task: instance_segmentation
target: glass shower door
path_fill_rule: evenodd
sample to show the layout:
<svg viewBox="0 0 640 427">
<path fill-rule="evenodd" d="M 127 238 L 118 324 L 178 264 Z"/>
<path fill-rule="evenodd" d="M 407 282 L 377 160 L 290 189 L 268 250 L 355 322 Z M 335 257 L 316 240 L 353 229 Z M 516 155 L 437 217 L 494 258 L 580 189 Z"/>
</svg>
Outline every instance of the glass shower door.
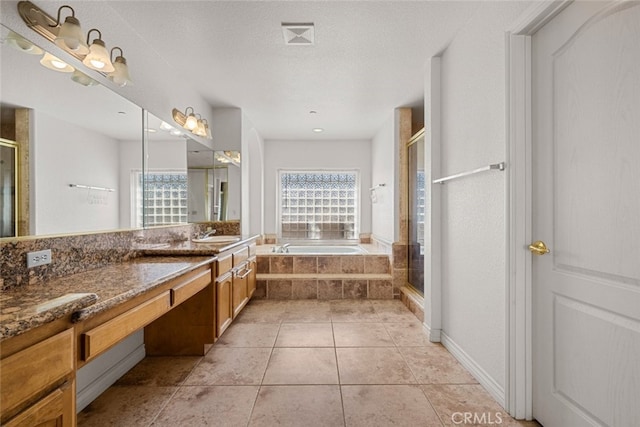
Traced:
<svg viewBox="0 0 640 427">
<path fill-rule="evenodd" d="M 408 265 L 408 281 L 411 286 L 422 295 L 424 294 L 424 233 L 425 211 L 425 178 L 424 163 L 425 159 L 424 142 L 424 128 L 412 137 L 408 144 L 409 176 L 409 212 Z"/>
</svg>

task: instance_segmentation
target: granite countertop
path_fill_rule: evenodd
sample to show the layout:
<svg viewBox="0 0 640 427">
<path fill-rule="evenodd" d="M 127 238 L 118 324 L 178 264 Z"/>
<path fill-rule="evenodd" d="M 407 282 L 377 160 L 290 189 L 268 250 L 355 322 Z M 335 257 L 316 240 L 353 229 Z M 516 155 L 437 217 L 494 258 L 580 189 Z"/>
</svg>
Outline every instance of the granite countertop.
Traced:
<svg viewBox="0 0 640 427">
<path fill-rule="evenodd" d="M 24 286 L 0 294 L 0 340 L 19 335 L 39 326 L 71 314 L 73 323 L 84 320 L 155 288 L 169 280 L 211 262 L 214 258 L 210 256 L 197 256 L 169 257 L 151 256 L 135 258 L 127 262 L 112 264 L 108 266 L 43 282 L 38 284 Z"/>
<path fill-rule="evenodd" d="M 135 247 L 145 255 L 203 255 L 216 255 L 222 252 L 244 244 L 259 237 L 257 234 L 253 236 L 240 236 L 240 240 L 234 242 L 212 243 L 197 243 L 190 240 L 168 243 Z"/>
</svg>

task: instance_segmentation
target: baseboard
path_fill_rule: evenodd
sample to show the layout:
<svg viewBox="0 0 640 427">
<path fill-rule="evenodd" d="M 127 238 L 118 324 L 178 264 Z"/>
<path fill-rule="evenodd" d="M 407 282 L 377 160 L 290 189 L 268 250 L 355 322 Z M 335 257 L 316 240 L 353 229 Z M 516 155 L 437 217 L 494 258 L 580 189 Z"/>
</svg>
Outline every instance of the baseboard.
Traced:
<svg viewBox="0 0 640 427">
<path fill-rule="evenodd" d="M 423 330 L 425 333 L 430 342 L 441 342 L 441 329 L 433 329 L 428 325 L 424 323 L 423 324 Z"/>
<path fill-rule="evenodd" d="M 117 361 L 106 371 L 81 390 L 78 390 L 76 398 L 76 411 L 79 412 L 88 405 L 105 391 L 121 377 L 138 363 L 145 358 L 145 349 L 144 344 L 138 346 L 129 353 L 123 358 Z"/>
<path fill-rule="evenodd" d="M 505 407 L 505 393 L 504 388 L 497 383 L 488 373 L 455 342 L 443 332 L 441 334 L 441 342 L 446 349 L 459 361 L 462 366 L 466 368 L 503 408 Z"/>
</svg>

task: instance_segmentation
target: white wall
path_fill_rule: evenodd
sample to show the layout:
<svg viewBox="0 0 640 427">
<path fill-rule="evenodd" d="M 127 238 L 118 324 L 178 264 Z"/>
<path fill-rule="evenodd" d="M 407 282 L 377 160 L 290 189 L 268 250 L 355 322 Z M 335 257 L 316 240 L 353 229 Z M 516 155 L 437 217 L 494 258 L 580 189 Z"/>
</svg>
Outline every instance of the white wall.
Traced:
<svg viewBox="0 0 640 427">
<path fill-rule="evenodd" d="M 265 233 L 276 233 L 277 185 L 278 169 L 314 169 L 319 170 L 328 169 L 356 169 L 360 171 L 360 210 L 361 220 L 359 233 L 371 233 L 371 203 L 368 190 L 371 186 L 371 140 L 342 140 L 288 141 L 266 140 L 264 144 L 265 150 L 264 172 L 265 210 Z"/>
<path fill-rule="evenodd" d="M 441 189 L 442 217 L 441 229 L 442 245 L 442 321 L 443 341 L 459 358 L 463 358 L 485 385 L 499 401 L 503 403 L 505 379 L 505 303 L 506 190 L 504 173 L 492 171 L 448 183 Z M 442 133 L 441 174 L 447 175 L 502 161 L 506 159 L 505 102 L 505 40 L 504 31 L 526 7 L 527 3 L 509 2 L 486 4 L 480 12 L 456 37 L 442 55 L 441 91 L 442 101 Z"/>
<path fill-rule="evenodd" d="M 242 117 L 242 147 L 241 151 L 242 159 L 242 188 L 241 192 L 242 196 L 242 210 L 241 225 L 243 234 L 264 234 L 264 228 L 264 141 L 251 121 L 243 114 Z"/>
<path fill-rule="evenodd" d="M 131 188 L 132 172 L 136 171 L 141 172 L 142 168 L 142 141 L 120 141 L 119 158 L 120 167 L 119 172 L 120 194 L 120 223 L 122 228 L 131 228 L 136 226 L 135 222 L 135 218 L 132 214 L 131 209 Z"/>
<path fill-rule="evenodd" d="M 35 121 L 34 130 L 33 162 L 35 174 L 31 189 L 35 192 L 35 229 L 33 233 L 39 235 L 115 229 L 119 228 L 119 145 L 116 140 L 36 111 L 33 116 Z M 77 184 L 115 189 L 115 192 L 71 188 L 68 184 Z M 100 159 L 100 161 L 87 161 L 87 159 Z"/>
<path fill-rule="evenodd" d="M 397 147 L 395 139 L 396 129 L 395 115 L 391 114 L 372 140 L 371 151 L 371 188 L 380 184 L 385 184 L 385 187 L 375 189 L 376 201 L 372 203 L 371 216 L 371 233 L 377 239 L 391 243 L 397 240 L 395 235 L 396 221 L 396 210 L 395 191 L 396 177 Z"/>
</svg>

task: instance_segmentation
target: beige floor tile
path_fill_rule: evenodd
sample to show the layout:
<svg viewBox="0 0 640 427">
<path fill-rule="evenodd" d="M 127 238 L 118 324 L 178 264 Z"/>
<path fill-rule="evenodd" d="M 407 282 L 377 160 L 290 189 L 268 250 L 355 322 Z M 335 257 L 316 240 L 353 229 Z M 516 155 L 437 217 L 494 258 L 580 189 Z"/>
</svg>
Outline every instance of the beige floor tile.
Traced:
<svg viewBox="0 0 640 427">
<path fill-rule="evenodd" d="M 234 323 L 280 323 L 284 319 L 286 312 L 286 303 L 281 301 L 262 301 L 256 300 L 250 302 L 242 311 L 238 317 L 234 321 Z"/>
<path fill-rule="evenodd" d="M 216 342 L 215 346 L 236 347 L 273 347 L 280 327 L 280 323 L 233 323 L 224 333 L 220 339 Z"/>
<path fill-rule="evenodd" d="M 203 426 L 247 426 L 259 388 L 258 386 L 186 386 L 181 388 L 169 402 L 151 425 L 171 427 L 186 426 L 192 427 Z"/>
<path fill-rule="evenodd" d="M 523 422 L 512 419 L 484 389 L 481 385 L 477 384 L 469 385 L 422 385 L 423 390 L 445 426 L 456 426 L 460 425 L 473 426 L 499 425 L 504 426 L 538 426 L 535 422 Z"/>
<path fill-rule="evenodd" d="M 332 321 L 335 322 L 379 322 L 380 319 L 369 301 L 347 300 L 342 300 L 338 301 L 330 301 Z"/>
<path fill-rule="evenodd" d="M 334 347 L 333 331 L 331 323 L 282 323 L 275 345 L 277 347 Z"/>
<path fill-rule="evenodd" d="M 352 386 L 341 386 L 346 423 L 347 427 L 405 426 L 438 427 L 443 425 L 419 386 L 407 385 L 354 385 Z"/>
<path fill-rule="evenodd" d="M 314 301 L 292 301 L 293 304 L 287 307 L 283 322 L 310 322 L 314 323 L 321 322 L 331 322 L 331 312 L 329 302 L 325 301 Z"/>
<path fill-rule="evenodd" d="M 285 385 L 290 384 L 338 384 L 338 373 L 334 348 L 274 348 L 271 358 L 264 377 L 263 384 L 268 384 L 272 385 L 277 384 Z"/>
<path fill-rule="evenodd" d="M 104 426 L 125 426 L 129 427 L 148 426 L 176 391 L 177 387 L 118 386 L 112 386 L 79 413 L 77 419 L 77 425 L 89 427 Z"/>
<path fill-rule="evenodd" d="M 389 334 L 382 323 L 373 323 L 334 323 L 333 326 L 336 347 L 391 347 L 395 345 Z"/>
<path fill-rule="evenodd" d="M 400 347 L 399 349 L 405 360 L 414 374 L 419 384 L 478 384 L 475 379 L 442 345 L 436 344 L 422 347 Z"/>
<path fill-rule="evenodd" d="M 421 323 L 417 319 L 413 321 L 397 323 L 384 323 L 385 328 L 389 333 L 396 345 L 404 347 L 434 345 L 428 339 Z"/>
<path fill-rule="evenodd" d="M 262 386 L 258 395 L 249 426 L 254 427 L 267 427 L 280 426 L 303 427 L 307 426 L 319 427 L 323 426 L 332 427 L 344 426 L 342 406 L 339 386 L 333 385 L 305 385 L 303 386 Z"/>
<path fill-rule="evenodd" d="M 371 300 L 372 306 L 375 312 L 379 317 L 381 322 L 414 322 L 417 320 L 416 316 L 403 305 L 401 301 L 397 300 Z"/>
<path fill-rule="evenodd" d="M 114 384 L 117 386 L 177 386 L 183 383 L 189 374 L 203 357 L 150 357 L 148 356 L 140 362 L 123 376 Z"/>
<path fill-rule="evenodd" d="M 358 348 L 336 348 L 337 358 L 341 384 L 415 384 L 416 381 L 412 373 L 399 352 L 395 347 L 360 347 Z"/>
<path fill-rule="evenodd" d="M 214 347 L 203 359 L 196 367 L 185 381 L 184 385 L 260 385 L 271 353 L 271 348 L 244 348 Z"/>
</svg>

